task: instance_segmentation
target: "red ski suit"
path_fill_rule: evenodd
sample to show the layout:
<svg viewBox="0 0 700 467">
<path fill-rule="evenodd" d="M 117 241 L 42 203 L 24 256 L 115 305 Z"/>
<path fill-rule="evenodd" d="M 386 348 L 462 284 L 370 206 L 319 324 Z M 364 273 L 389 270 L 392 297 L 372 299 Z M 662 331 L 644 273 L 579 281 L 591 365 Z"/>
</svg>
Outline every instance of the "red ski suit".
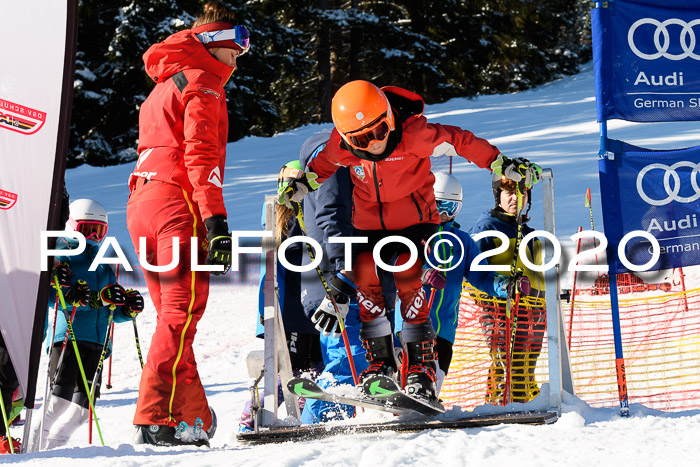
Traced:
<svg viewBox="0 0 700 467">
<path fill-rule="evenodd" d="M 469 131 L 453 126 L 429 123 L 423 115 L 424 101 L 419 95 L 399 87 L 385 87 L 381 89 L 386 95 L 394 112 L 395 121 L 401 136 L 397 146 L 386 158 L 378 161 L 367 160 L 351 152 L 342 139 L 337 129 L 333 130 L 327 145 L 308 165 L 307 170 L 317 174 L 319 183 L 325 181 L 341 166 L 349 167 L 354 185 L 353 196 L 353 224 L 360 231 L 369 231 L 369 239 L 382 237 L 381 230 L 388 235 L 399 235 L 408 231 L 422 252 L 421 236 L 427 235 L 430 230 L 417 228 L 419 224 L 440 224 L 433 188 L 435 178 L 431 171 L 430 157 L 439 155 L 460 156 L 484 168 L 488 168 L 501 152 L 486 140 L 477 137 Z M 375 265 L 370 252 L 361 252 L 356 261 L 356 282 L 361 303 L 367 303 L 359 308 L 363 321 L 370 321 L 379 315 L 372 310 L 382 310 L 384 306 L 379 279 L 375 273 Z M 422 297 L 413 297 L 422 290 L 420 279 L 420 263 L 407 270 L 394 275 L 402 302 L 402 315 L 411 322 L 421 323 L 428 319 L 429 310 Z M 410 306 L 416 299 L 421 311 L 416 315 Z M 403 254 L 396 263 L 400 265 L 407 256 Z"/>
<path fill-rule="evenodd" d="M 205 393 L 199 377 L 192 347 L 197 325 L 205 309 L 208 296 L 209 272 L 192 272 L 190 238 L 195 237 L 197 264 L 205 263 L 207 242 L 203 220 L 213 215 L 226 215 L 222 192 L 228 124 L 224 85 L 234 70 L 213 57 L 189 29 L 168 37 L 164 42 L 153 45 L 144 55 L 146 71 L 157 84 L 141 107 L 139 121 L 139 159 L 129 179 L 130 197 L 127 207 L 127 225 L 136 251 L 141 254 L 139 238 L 146 238 L 145 257 L 150 265 L 170 265 L 176 248 L 179 255 L 178 267 L 169 272 L 154 272 L 144 271 L 150 295 L 157 311 L 157 324 L 141 379 L 134 423 L 138 425 L 174 425 L 183 421 L 192 427 L 199 416 L 207 430 L 212 422 Z M 173 236 L 180 239 L 173 245 Z"/>
</svg>

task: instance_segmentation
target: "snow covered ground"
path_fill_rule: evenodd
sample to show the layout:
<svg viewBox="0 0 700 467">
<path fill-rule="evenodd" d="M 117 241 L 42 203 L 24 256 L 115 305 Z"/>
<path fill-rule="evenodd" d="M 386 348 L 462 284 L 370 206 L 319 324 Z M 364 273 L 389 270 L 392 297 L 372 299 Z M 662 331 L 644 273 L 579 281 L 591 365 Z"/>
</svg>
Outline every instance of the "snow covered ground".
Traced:
<svg viewBox="0 0 700 467">
<path fill-rule="evenodd" d="M 211 449 L 131 446 L 132 420 L 140 373 L 131 325 L 116 326 L 111 390 L 104 389 L 96 408 L 106 446 L 101 448 L 96 431 L 92 447 L 87 444 L 87 426 L 79 430 L 67 448 L 0 459 L 1 463 L 22 462 L 27 465 L 141 465 L 164 466 L 184 464 L 205 465 L 376 465 L 517 465 L 632 465 L 639 466 L 692 464 L 699 456 L 700 411 L 663 413 L 632 403 L 630 419 L 620 419 L 617 408 L 591 408 L 574 396 L 567 396 L 559 422 L 546 426 L 498 426 L 479 429 L 349 435 L 314 441 L 258 446 L 239 445 L 235 438 L 240 412 L 249 395 L 245 357 L 249 351 L 262 348 L 262 341 L 254 337 L 258 291 L 252 284 L 233 287 L 213 286 L 207 311 L 200 324 L 195 343 L 201 377 L 220 422 Z M 598 127 L 596 123 L 592 66 L 587 65 L 581 73 L 524 93 L 455 100 L 427 107 L 426 114 L 431 121 L 461 126 L 496 144 L 505 154 L 522 156 L 553 169 L 557 236 L 564 245 L 580 225 L 589 228 L 589 214 L 583 203 L 586 187 L 592 190 L 597 231 L 602 229 L 597 169 Z M 263 195 L 274 192 L 278 168 L 286 161 L 298 158 L 298 148 L 307 137 L 327 125 L 316 125 L 299 128 L 271 138 L 248 138 L 229 145 L 224 190 L 232 230 L 258 230 Z M 81 167 L 67 171 L 67 186 L 72 198 L 91 197 L 105 204 L 110 214 L 110 232 L 134 258 L 125 223 L 127 191 L 126 180 L 133 164 L 106 168 Z M 700 129 L 696 123 L 648 124 L 613 122 L 609 126 L 610 136 L 643 146 L 661 148 L 694 146 L 700 141 Z M 455 160 L 454 172 L 465 187 L 465 204 L 457 220 L 466 228 L 480 212 L 493 207 L 489 173 L 470 164 Z M 155 324 L 155 312 L 147 299 L 148 306 L 137 322 L 145 356 Z M 37 402 L 42 402 L 45 366 L 42 362 Z M 541 191 L 536 190 L 533 212 L 542 212 Z M 364 413 L 363 419 L 382 419 L 382 414 Z M 542 228 L 541 216 L 535 216 L 532 226 Z M 21 435 L 21 429 L 14 428 L 13 435 Z"/>
</svg>

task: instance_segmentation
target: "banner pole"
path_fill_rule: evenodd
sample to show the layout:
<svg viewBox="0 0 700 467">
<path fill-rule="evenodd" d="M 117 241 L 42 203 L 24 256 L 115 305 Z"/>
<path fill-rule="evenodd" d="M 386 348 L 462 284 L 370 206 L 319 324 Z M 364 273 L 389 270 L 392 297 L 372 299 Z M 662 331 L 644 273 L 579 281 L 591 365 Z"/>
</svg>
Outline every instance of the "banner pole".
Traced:
<svg viewBox="0 0 700 467">
<path fill-rule="evenodd" d="M 615 351 L 616 365 L 616 371 L 618 386 L 618 391 L 620 407 L 620 415 L 623 417 L 630 417 L 629 404 L 626 380 L 626 373 L 622 345 L 617 286 L 617 279 L 615 271 L 610 271 L 609 277 L 612 319 Z"/>
</svg>

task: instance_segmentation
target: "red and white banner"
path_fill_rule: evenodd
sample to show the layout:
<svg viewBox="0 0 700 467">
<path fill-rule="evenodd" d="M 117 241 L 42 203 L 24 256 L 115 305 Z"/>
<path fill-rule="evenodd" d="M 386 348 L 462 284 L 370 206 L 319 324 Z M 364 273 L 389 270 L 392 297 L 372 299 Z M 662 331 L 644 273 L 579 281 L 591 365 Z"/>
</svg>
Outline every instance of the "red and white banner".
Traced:
<svg viewBox="0 0 700 467">
<path fill-rule="evenodd" d="M 49 272 L 41 272 L 40 231 L 57 229 L 68 139 L 77 35 L 77 0 L 23 0 L 0 2 L 0 45 L 0 178 L 0 307 L 0 330 L 14 366 L 27 407 L 33 407 L 38 367 L 49 295 Z"/>
</svg>

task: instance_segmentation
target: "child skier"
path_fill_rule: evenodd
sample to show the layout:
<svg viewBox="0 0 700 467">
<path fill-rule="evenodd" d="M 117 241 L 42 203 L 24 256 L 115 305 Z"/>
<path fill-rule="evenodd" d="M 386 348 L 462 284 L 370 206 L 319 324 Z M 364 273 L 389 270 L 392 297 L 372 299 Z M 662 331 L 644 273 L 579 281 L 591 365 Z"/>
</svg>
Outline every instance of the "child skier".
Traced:
<svg viewBox="0 0 700 467">
<path fill-rule="evenodd" d="M 83 253 L 73 256 L 57 256 L 52 278 L 58 279 L 68 310 L 57 309 L 54 340 L 47 345 L 51 347 L 50 370 L 53 388 L 49 399 L 43 426 L 41 449 L 49 449 L 65 445 L 76 430 L 88 420 L 89 401 L 73 347 L 69 341 L 65 313 L 72 316 L 72 326 L 88 385 L 96 400 L 99 396 L 101 374 L 95 374 L 101 358 L 106 358 L 112 350 L 108 343 L 108 353 L 102 357 L 102 350 L 110 327 L 110 314 L 113 322 L 125 322 L 134 318 L 143 310 L 144 302 L 139 292 L 131 289 L 125 291 L 116 281 L 115 274 L 109 265 L 101 264 L 93 271 L 88 271 L 108 230 L 108 216 L 102 205 L 90 199 L 80 199 L 70 203 L 70 216 L 65 230 L 79 232 L 86 237 L 87 246 Z M 77 247 L 77 241 L 70 236 L 58 239 L 57 250 L 68 250 Z M 39 427 L 35 426 L 33 436 L 37 442 Z"/>
<path fill-rule="evenodd" d="M 393 274 L 402 306 L 400 310 L 405 322 L 402 334 L 408 353 L 406 392 L 436 401 L 435 350 L 435 334 L 421 281 L 423 243 L 437 230 L 439 220 L 432 186 L 435 179 L 430 171 L 430 155 L 459 155 L 483 168 L 491 166 L 500 173 L 516 173 L 530 184 L 537 182 L 540 168 L 522 159 L 516 164 L 501 154 L 496 147 L 468 131 L 452 126 L 429 124 L 423 115 L 424 101 L 419 95 L 397 87 L 379 88 L 366 81 L 359 80 L 347 83 L 338 90 L 332 101 L 332 116 L 335 126 L 328 143 L 309 164 L 306 173 L 280 193 L 280 204 L 289 204 L 301 200 L 307 193 L 316 189 L 341 166 L 349 167 L 354 185 L 353 198 L 353 224 L 359 236 L 368 237 L 368 242 L 359 246 L 354 270 L 362 323 L 361 336 L 370 366 L 361 375 L 361 382 L 374 375 L 384 375 L 395 378 L 397 369 L 393 348 L 391 325 L 386 312 L 387 305 L 381 288 L 383 271 L 375 261 L 372 252 L 375 245 L 390 236 L 402 236 L 418 250 L 418 259 L 405 270 Z M 405 266 L 411 256 L 408 245 L 394 242 L 382 247 L 382 260 L 385 264 Z"/>
<path fill-rule="evenodd" d="M 485 293 L 502 298 L 506 297 L 510 278 L 499 273 L 471 270 L 472 262 L 481 252 L 471 236 L 461 230 L 455 218 L 461 209 L 463 196 L 463 190 L 460 182 L 455 176 L 445 173 L 434 173 L 435 178 L 434 189 L 437 207 L 440 217 L 439 236 L 430 244 L 435 244 L 441 240 L 446 240 L 451 243 L 441 243 L 430 251 L 429 259 L 434 266 L 442 265 L 445 270 L 445 286 L 432 292 L 430 286 L 425 286 L 425 292 L 428 297 L 433 297 L 430 313 L 430 317 L 437 336 L 436 347 L 438 358 L 437 383 L 438 394 L 444 378 L 448 373 L 453 354 L 452 349 L 456 334 L 462 285 L 464 280 Z M 525 276 L 519 285 L 521 289 L 529 290 L 529 281 Z M 401 330 L 403 321 L 397 312 L 397 333 Z M 424 276 L 435 274 L 436 269 L 425 269 Z M 488 264 L 485 258 L 479 264 Z"/>
<path fill-rule="evenodd" d="M 544 290 L 544 279 L 542 273 L 525 268 L 519 256 L 516 269 L 522 270 L 523 278 L 528 278 L 531 285 L 531 291 L 523 291 L 518 309 L 515 315 L 516 327 L 514 342 L 508 346 L 504 307 L 482 306 L 483 313 L 480 318 L 482 329 L 489 341 L 492 366 L 489 376 L 487 400 L 496 406 L 502 402 L 508 352 L 511 360 L 512 402 L 527 402 L 539 394 L 539 389 L 535 379 L 536 360 L 541 352 L 545 329 Z M 497 255 L 489 257 L 489 263 L 510 266 L 514 257 L 514 250 L 518 234 L 517 217 L 517 197 L 516 182 L 505 177 L 494 177 L 492 188 L 496 206 L 492 210 L 484 212 L 469 231 L 472 234 L 490 230 L 500 231 L 506 234 L 510 242 L 507 250 Z M 526 223 L 529 219 L 527 215 L 531 206 L 531 190 L 527 187 L 521 187 L 523 194 L 523 207 L 521 231 L 523 237 L 534 230 Z M 541 243 L 537 238 L 527 244 L 528 259 L 534 264 L 541 264 L 542 248 Z M 501 245 L 497 238 L 489 236 L 476 242 L 484 253 Z M 506 275 L 512 274 L 507 270 Z"/>
</svg>

